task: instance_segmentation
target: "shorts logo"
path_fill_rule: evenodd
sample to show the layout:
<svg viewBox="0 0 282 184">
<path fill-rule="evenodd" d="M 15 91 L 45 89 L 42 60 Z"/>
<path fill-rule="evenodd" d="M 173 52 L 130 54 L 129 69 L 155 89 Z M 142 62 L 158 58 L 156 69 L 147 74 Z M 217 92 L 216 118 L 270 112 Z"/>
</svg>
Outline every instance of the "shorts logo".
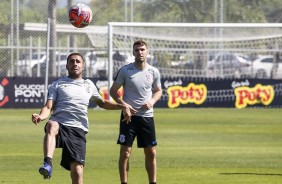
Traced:
<svg viewBox="0 0 282 184">
<path fill-rule="evenodd" d="M 125 141 L 125 135 L 121 134 L 119 137 L 119 141 L 122 143 L 126 142 Z"/>
</svg>

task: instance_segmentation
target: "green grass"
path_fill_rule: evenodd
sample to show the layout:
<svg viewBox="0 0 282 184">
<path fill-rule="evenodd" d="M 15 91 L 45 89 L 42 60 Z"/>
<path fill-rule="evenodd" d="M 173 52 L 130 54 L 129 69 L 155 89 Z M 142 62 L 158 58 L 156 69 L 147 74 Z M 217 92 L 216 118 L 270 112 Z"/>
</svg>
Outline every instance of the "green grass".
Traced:
<svg viewBox="0 0 282 184">
<path fill-rule="evenodd" d="M 158 144 L 157 148 L 158 176 L 158 183 L 171 184 L 281 184 L 282 180 L 282 122 L 281 109 L 193 109 L 187 108 L 185 109 L 156 109 L 155 116 Z M 1 109 L 0 114 L 1 119 L 0 126 L 0 183 L 31 184 L 46 183 L 67 184 L 71 183 L 68 171 L 64 170 L 59 164 L 62 150 L 57 149 L 53 160 L 54 169 L 53 176 L 50 181 L 44 181 L 38 173 L 38 169 L 43 160 L 42 146 L 44 122 L 36 126 L 31 123 L 31 114 L 40 110 L 13 110 Z M 87 137 L 87 151 L 86 166 L 84 172 L 84 184 L 110 184 L 119 183 L 117 163 L 119 151 L 119 147 L 116 143 L 118 131 L 119 111 L 106 111 L 89 109 L 90 131 Z M 129 178 L 130 184 L 141 184 L 148 183 L 144 165 L 144 156 L 142 148 L 138 150 L 135 143 L 130 161 L 130 169 Z"/>
</svg>

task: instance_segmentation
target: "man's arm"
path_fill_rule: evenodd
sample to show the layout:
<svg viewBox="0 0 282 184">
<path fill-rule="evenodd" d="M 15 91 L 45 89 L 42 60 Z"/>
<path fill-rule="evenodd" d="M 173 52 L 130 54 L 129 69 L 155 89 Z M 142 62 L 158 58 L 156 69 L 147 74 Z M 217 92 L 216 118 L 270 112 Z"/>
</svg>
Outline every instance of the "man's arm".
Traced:
<svg viewBox="0 0 282 184">
<path fill-rule="evenodd" d="M 142 108 L 148 109 L 152 108 L 157 101 L 161 98 L 162 94 L 162 88 L 160 87 L 156 87 L 153 92 L 153 96 L 152 97 L 147 103 L 142 106 Z"/>
<path fill-rule="evenodd" d="M 111 110 L 126 109 L 126 106 L 122 104 L 116 103 L 111 102 L 111 101 L 98 98 L 94 98 L 94 102 L 100 107 L 104 109 Z"/>
<path fill-rule="evenodd" d="M 125 106 L 128 108 L 129 108 L 130 111 L 128 112 L 124 110 L 123 109 L 123 114 L 125 118 L 123 121 L 126 121 L 126 123 L 130 122 L 131 120 L 132 113 L 133 114 L 137 113 L 137 110 L 133 109 L 133 107 L 122 100 L 123 99 L 119 96 L 118 91 L 120 89 L 121 85 L 117 84 L 119 83 L 114 82 L 111 87 L 110 90 L 110 95 L 115 101 L 116 102 Z"/>
<path fill-rule="evenodd" d="M 162 88 L 161 87 L 157 87 L 154 91 L 153 94 L 154 92 L 152 99 L 150 100 L 153 106 L 161 97 L 162 95 Z"/>
<path fill-rule="evenodd" d="M 44 107 L 41 110 L 39 114 L 34 113 L 33 115 L 32 113 L 32 119 L 33 123 L 37 125 L 39 122 L 44 120 L 48 118 L 52 110 L 53 106 L 53 101 L 51 100 L 47 100 L 47 102 L 46 102 Z"/>
<path fill-rule="evenodd" d="M 124 105 L 130 108 L 131 109 L 131 113 L 133 113 L 133 114 L 137 112 L 138 111 L 134 110 L 132 106 L 123 101 L 121 97 L 119 96 L 118 91 L 120 89 L 121 85 L 117 84 L 119 83 L 114 82 L 111 87 L 110 90 L 110 95 L 115 101 L 116 102 Z"/>
<path fill-rule="evenodd" d="M 122 85 L 120 85 L 115 82 L 114 82 L 111 87 L 110 90 L 110 95 L 116 102 L 121 104 L 128 105 L 128 104 L 124 102 L 120 96 L 119 97 L 118 91 L 121 86 Z"/>
<path fill-rule="evenodd" d="M 94 102 L 100 107 L 104 109 L 111 110 L 113 110 L 122 109 L 124 117 L 125 118 L 121 121 L 126 121 L 124 122 L 129 123 L 131 120 L 132 113 L 136 113 L 137 111 L 130 106 L 122 105 L 124 104 L 115 103 L 111 102 L 111 101 L 98 98 L 94 98 Z"/>
</svg>

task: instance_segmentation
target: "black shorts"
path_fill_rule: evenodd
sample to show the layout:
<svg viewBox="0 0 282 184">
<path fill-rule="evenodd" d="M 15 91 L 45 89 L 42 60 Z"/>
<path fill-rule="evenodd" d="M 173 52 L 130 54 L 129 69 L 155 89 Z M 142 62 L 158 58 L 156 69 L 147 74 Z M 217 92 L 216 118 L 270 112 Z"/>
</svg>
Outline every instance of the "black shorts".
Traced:
<svg viewBox="0 0 282 184">
<path fill-rule="evenodd" d="M 127 124 L 126 122 L 122 122 L 123 116 L 124 115 L 121 115 L 120 124 L 120 130 L 118 139 L 117 144 L 119 144 L 127 146 L 132 147 L 135 138 L 137 135 L 137 146 L 140 148 L 144 148 L 156 146 L 157 144 L 155 131 L 154 118 L 152 117 L 133 116 L 131 117 L 131 121 Z"/>
<path fill-rule="evenodd" d="M 56 148 L 62 148 L 61 166 L 65 168 L 66 170 L 70 170 L 70 163 L 74 161 L 78 162 L 83 165 L 85 165 L 86 147 L 86 138 L 84 130 L 74 127 L 65 126 L 59 123 L 59 132 L 56 138 Z"/>
</svg>

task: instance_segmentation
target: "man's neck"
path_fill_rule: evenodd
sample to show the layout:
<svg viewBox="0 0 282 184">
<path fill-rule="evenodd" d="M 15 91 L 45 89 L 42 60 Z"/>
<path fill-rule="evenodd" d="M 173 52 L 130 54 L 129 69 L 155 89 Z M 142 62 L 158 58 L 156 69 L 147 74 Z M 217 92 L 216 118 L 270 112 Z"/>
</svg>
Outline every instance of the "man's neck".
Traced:
<svg viewBox="0 0 282 184">
<path fill-rule="evenodd" d="M 82 76 L 73 76 L 69 75 L 68 78 L 70 78 L 74 80 L 81 80 L 82 78 Z"/>
<path fill-rule="evenodd" d="M 146 61 L 142 62 L 136 62 L 135 60 L 134 65 L 135 67 L 141 70 L 142 70 L 147 66 L 147 62 Z"/>
</svg>

